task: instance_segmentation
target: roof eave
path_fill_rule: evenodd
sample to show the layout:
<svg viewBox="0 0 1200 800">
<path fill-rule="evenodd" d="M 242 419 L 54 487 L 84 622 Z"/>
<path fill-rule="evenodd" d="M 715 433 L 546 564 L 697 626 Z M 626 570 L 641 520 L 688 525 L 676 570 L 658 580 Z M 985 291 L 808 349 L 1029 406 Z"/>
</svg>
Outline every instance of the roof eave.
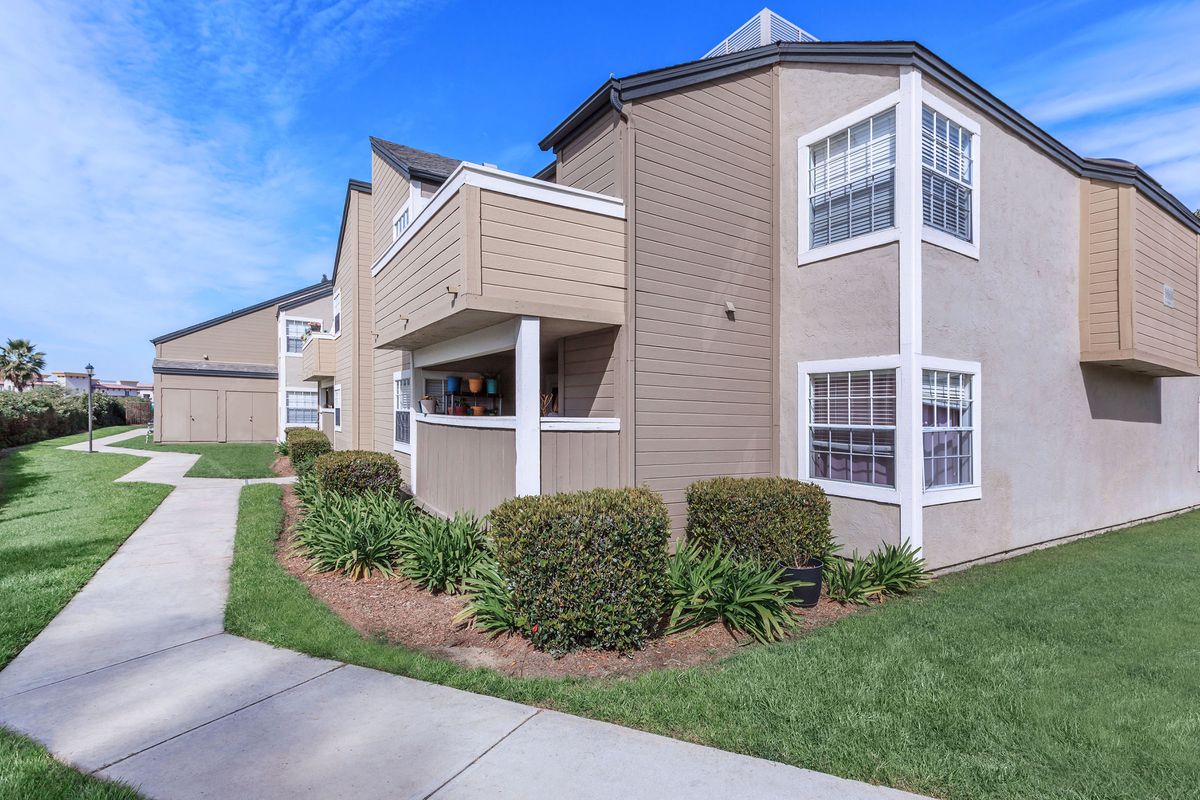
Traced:
<svg viewBox="0 0 1200 800">
<path fill-rule="evenodd" d="M 319 282 L 271 299 L 206 320 L 184 328 L 161 335 L 150 340 L 151 344 L 155 345 L 176 339 L 181 337 L 273 306 L 277 306 L 290 300 L 332 285 L 329 280 Z"/>
<path fill-rule="evenodd" d="M 350 202 L 353 193 L 358 192 L 371 195 L 371 183 L 349 178 L 346 192 L 338 239 L 336 247 L 332 272 L 330 280 L 331 285 L 336 284 L 337 272 L 345 237 L 346 223 L 348 215 Z"/>
</svg>

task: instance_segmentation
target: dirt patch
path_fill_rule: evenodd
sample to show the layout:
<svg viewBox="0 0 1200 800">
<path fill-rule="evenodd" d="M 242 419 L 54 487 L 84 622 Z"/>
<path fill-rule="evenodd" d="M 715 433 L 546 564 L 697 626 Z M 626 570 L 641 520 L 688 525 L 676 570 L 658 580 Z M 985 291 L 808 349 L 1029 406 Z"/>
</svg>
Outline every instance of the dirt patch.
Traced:
<svg viewBox="0 0 1200 800">
<path fill-rule="evenodd" d="M 469 626 L 457 626 L 451 620 L 465 605 L 463 597 L 431 594 L 402 579 L 375 577 L 355 582 L 339 574 L 310 572 L 308 560 L 294 553 L 291 539 L 301 504 L 290 486 L 284 488 L 285 529 L 277 544 L 276 557 L 283 567 L 307 586 L 310 592 L 365 636 L 378 637 L 470 667 L 487 667 L 512 677 L 559 676 L 595 677 L 626 676 L 656 669 L 687 667 L 722 660 L 744 645 L 718 624 L 693 632 L 662 637 L 629 656 L 599 651 L 579 651 L 555 658 L 534 648 L 526 639 L 515 635 L 492 637 Z M 857 610 L 823 599 L 816 607 L 802 611 L 802 633 L 830 623 Z"/>
<path fill-rule="evenodd" d="M 285 455 L 279 455 L 271 465 L 272 472 L 281 477 L 286 477 L 295 476 L 296 474 L 293 468 L 289 457 Z"/>
</svg>

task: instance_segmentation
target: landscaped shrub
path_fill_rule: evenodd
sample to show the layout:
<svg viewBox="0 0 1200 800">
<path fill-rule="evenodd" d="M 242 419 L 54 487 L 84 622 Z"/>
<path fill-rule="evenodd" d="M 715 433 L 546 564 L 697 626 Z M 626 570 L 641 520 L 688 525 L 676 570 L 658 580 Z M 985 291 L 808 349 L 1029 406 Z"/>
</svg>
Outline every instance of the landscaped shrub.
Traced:
<svg viewBox="0 0 1200 800">
<path fill-rule="evenodd" d="M 289 431 L 287 437 L 288 448 L 292 465 L 297 474 L 301 476 L 308 474 L 312 469 L 314 463 L 317 458 L 333 450 L 327 437 L 321 432 L 309 429 L 301 429 L 307 432 L 299 430 Z"/>
<path fill-rule="evenodd" d="M 654 630 L 667 596 L 667 543 L 669 528 L 667 509 L 660 496 L 644 487 L 513 498 L 494 508 L 489 517 L 500 574 L 509 582 L 515 614 L 528 621 L 532 642 L 541 649 L 559 653 L 585 646 L 626 651 L 638 648 Z"/>
<path fill-rule="evenodd" d="M 789 604 L 791 591 L 799 582 L 785 580 L 782 568 L 761 566 L 755 561 L 736 562 L 723 554 L 719 545 L 705 551 L 691 542 L 678 547 L 669 564 L 670 592 L 670 612 L 667 633 L 675 633 L 719 622 L 732 632 L 746 634 L 763 643 L 780 640 L 796 629 L 797 623 Z"/>
<path fill-rule="evenodd" d="M 30 389 L 23 392 L 8 391 L 0 392 L 0 448 L 18 446 L 87 430 L 87 394 L 82 392 L 69 392 L 63 388 L 53 386 Z M 93 419 L 95 427 L 124 424 L 125 420 L 124 406 L 118 399 L 102 394 L 93 394 Z"/>
<path fill-rule="evenodd" d="M 500 574 L 498 565 L 490 557 L 477 565 L 474 574 L 465 578 L 462 583 L 462 591 L 469 596 L 467 604 L 452 620 L 456 623 L 470 621 L 474 627 L 494 635 L 527 631 L 529 627 L 528 621 L 517 612 L 508 583 Z"/>
<path fill-rule="evenodd" d="M 399 572 L 427 591 L 455 594 L 461 591 L 465 580 L 477 573 L 481 565 L 492 559 L 483 527 L 472 515 L 460 514 L 449 520 L 417 512 L 411 524 L 404 526 L 397 540 Z"/>
<path fill-rule="evenodd" d="M 371 491 L 399 492 L 402 488 L 399 464 L 391 455 L 372 451 L 348 450 L 327 453 L 318 457 L 313 464 L 315 474 L 322 489 L 343 494 L 358 494 Z"/>
<path fill-rule="evenodd" d="M 296 547 L 312 561 L 312 568 L 319 572 L 340 571 L 354 580 L 369 576 L 373 571 L 392 576 L 398 555 L 397 542 L 404 530 L 414 524 L 413 519 L 417 513 L 411 502 L 386 493 L 370 493 L 358 495 L 342 495 L 313 489 L 311 483 L 307 489 L 306 511 L 296 528 Z"/>
<path fill-rule="evenodd" d="M 931 580 L 925 569 L 925 563 L 915 548 L 906 540 L 898 545 L 886 544 L 862 558 L 855 554 L 848 559 L 832 558 L 827 560 L 824 575 L 828 593 L 831 599 L 844 603 L 867 604 L 871 598 L 889 594 L 903 594 L 925 585 Z"/>
<path fill-rule="evenodd" d="M 823 490 L 814 484 L 778 477 L 759 477 L 743 478 L 722 477 L 692 483 L 686 491 L 687 509 L 687 540 L 704 549 L 719 548 L 735 561 L 755 560 L 767 565 L 782 564 L 798 567 L 813 557 L 821 557 L 831 551 L 830 504 Z"/>
</svg>

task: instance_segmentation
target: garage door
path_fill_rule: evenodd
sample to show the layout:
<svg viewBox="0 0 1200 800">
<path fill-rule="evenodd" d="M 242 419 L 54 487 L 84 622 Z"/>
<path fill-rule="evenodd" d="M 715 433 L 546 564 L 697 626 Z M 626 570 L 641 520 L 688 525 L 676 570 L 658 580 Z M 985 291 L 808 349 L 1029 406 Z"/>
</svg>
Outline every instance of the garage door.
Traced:
<svg viewBox="0 0 1200 800">
<path fill-rule="evenodd" d="M 226 396 L 226 438 L 230 442 L 271 441 L 276 437 L 276 409 L 277 395 L 271 392 L 227 391 Z"/>
<path fill-rule="evenodd" d="M 217 390 L 181 389 L 164 389 L 161 409 L 163 435 L 161 440 L 171 442 L 208 442 L 217 441 Z"/>
</svg>

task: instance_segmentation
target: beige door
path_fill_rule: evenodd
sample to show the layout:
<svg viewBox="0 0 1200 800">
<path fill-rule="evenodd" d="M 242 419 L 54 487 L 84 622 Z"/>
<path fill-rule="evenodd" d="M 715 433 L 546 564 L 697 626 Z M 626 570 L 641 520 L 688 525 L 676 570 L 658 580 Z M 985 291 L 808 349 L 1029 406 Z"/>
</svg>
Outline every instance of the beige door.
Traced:
<svg viewBox="0 0 1200 800">
<path fill-rule="evenodd" d="M 197 442 L 217 442 L 218 427 L 217 423 L 218 407 L 216 390 L 198 390 L 192 389 L 190 393 L 190 429 L 188 441 Z"/>
<path fill-rule="evenodd" d="M 253 398 L 253 436 L 255 441 L 274 441 L 277 436 L 277 407 L 278 395 L 273 392 L 255 392 Z"/>
<path fill-rule="evenodd" d="M 230 442 L 248 442 L 254 440 L 254 398 L 256 393 L 243 391 L 226 391 L 225 421 L 226 425 L 226 440 Z"/>
<path fill-rule="evenodd" d="M 161 407 L 160 411 L 161 441 L 168 442 L 186 442 L 190 440 L 190 389 L 161 389 Z"/>
</svg>

